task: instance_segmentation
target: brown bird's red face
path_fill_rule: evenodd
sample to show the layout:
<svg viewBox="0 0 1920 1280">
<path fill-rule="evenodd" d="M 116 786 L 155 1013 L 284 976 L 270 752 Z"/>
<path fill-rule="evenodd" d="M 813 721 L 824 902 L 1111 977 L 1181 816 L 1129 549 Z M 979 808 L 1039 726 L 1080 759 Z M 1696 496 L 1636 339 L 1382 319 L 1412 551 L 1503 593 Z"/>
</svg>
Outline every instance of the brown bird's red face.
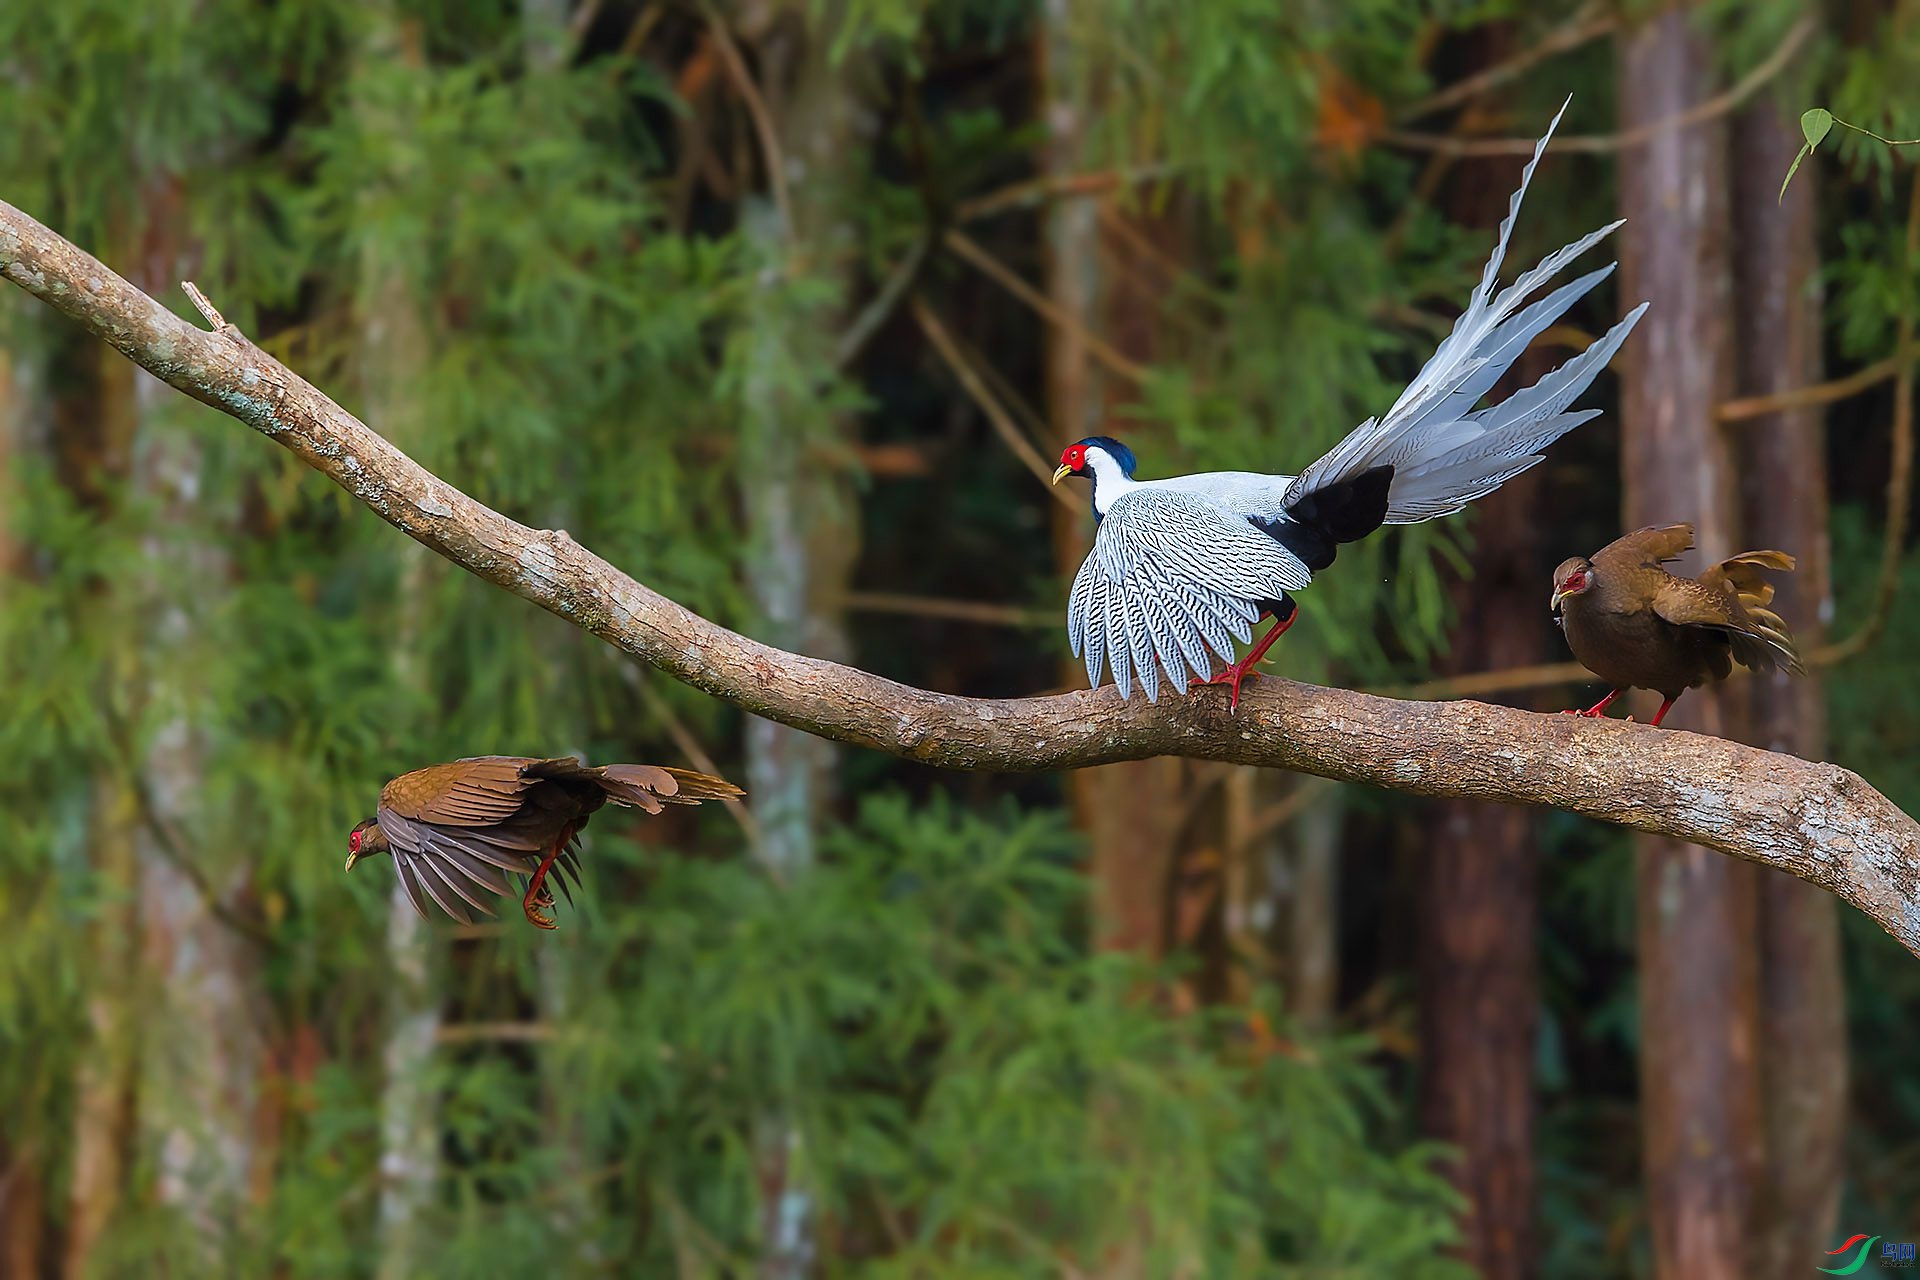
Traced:
<svg viewBox="0 0 1920 1280">
<path fill-rule="evenodd" d="M 1554 591 L 1550 604 L 1550 611 L 1557 611 L 1566 597 L 1579 595 L 1591 590 L 1594 580 L 1593 565 L 1584 557 L 1575 557 L 1562 563 L 1554 573 Z"/>
<path fill-rule="evenodd" d="M 349 855 L 344 869 L 350 872 L 353 866 L 364 857 L 390 852 L 390 846 L 375 819 L 369 818 L 356 825 L 351 831 L 349 837 Z"/>
</svg>

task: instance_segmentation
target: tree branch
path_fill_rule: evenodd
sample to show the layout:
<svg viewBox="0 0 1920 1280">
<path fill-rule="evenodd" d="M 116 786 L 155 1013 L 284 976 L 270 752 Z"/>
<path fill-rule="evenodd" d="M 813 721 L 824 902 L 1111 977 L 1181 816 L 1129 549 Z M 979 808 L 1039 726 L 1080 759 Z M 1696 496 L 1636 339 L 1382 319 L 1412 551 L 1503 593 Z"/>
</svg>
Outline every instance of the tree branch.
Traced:
<svg viewBox="0 0 1920 1280">
<path fill-rule="evenodd" d="M 1595 2 L 1585 5 L 1561 26 L 1500 64 L 1494 65 L 1410 104 L 1396 112 L 1395 119 L 1403 123 L 1465 103 L 1522 75 L 1537 64 L 1613 31 L 1619 24 L 1618 16 Z"/>
<path fill-rule="evenodd" d="M 1265 678 L 1232 714 L 1220 689 L 1167 698 L 1157 705 L 1119 699 L 1112 687 L 1024 699 L 974 699 L 913 688 L 849 667 L 771 648 L 696 616 L 593 554 L 564 532 L 530 529 L 494 511 L 429 472 L 231 327 L 212 333 L 184 321 L 94 259 L 20 212 L 0 202 L 0 274 L 67 315 L 165 382 L 260 431 L 426 547 L 679 679 L 748 711 L 831 739 L 947 768 L 1007 771 L 1055 770 L 1166 754 L 1282 768 L 1418 794 L 1560 807 L 1598 820 L 1674 837 L 1785 871 L 1847 899 L 1920 955 L 1920 826 L 1851 771 L 1714 738 L 1628 723 L 1552 716 L 1469 702 L 1419 704 Z"/>
<path fill-rule="evenodd" d="M 1601 135 L 1573 135 L 1555 138 L 1552 145 L 1557 153 L 1578 152 L 1604 155 L 1639 146 L 1666 132 L 1692 126 L 1738 108 L 1784 69 L 1818 28 L 1816 18 L 1810 14 L 1796 21 L 1773 52 L 1731 88 L 1678 114 L 1620 133 Z M 1507 138 L 1469 138 L 1391 129 L 1379 135 L 1388 144 L 1454 156 L 1528 156 L 1537 144 L 1537 139 Z"/>
</svg>

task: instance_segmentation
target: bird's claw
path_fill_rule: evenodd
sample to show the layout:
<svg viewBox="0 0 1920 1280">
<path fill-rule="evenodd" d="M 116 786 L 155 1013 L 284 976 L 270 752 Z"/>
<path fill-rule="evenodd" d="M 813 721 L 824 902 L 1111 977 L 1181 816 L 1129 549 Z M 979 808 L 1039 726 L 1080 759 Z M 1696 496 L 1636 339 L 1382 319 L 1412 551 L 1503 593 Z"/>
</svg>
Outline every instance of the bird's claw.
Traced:
<svg viewBox="0 0 1920 1280">
<path fill-rule="evenodd" d="M 535 877 L 523 899 L 523 911 L 527 920 L 537 927 L 548 930 L 557 929 L 557 918 L 555 914 L 557 903 L 552 889 L 545 881 L 544 873 Z"/>
<path fill-rule="evenodd" d="M 552 930 L 557 928 L 557 918 L 545 908 L 550 908 L 555 904 L 549 893 L 523 900 L 523 909 L 526 919 L 532 924 L 541 929 Z"/>
<path fill-rule="evenodd" d="M 1230 667 L 1218 674 L 1204 679 L 1198 678 L 1190 679 L 1188 687 L 1190 691 L 1196 687 L 1226 685 L 1230 687 L 1230 711 L 1236 711 L 1241 684 L 1244 679 L 1256 676 L 1260 673 L 1235 667 Z"/>
</svg>

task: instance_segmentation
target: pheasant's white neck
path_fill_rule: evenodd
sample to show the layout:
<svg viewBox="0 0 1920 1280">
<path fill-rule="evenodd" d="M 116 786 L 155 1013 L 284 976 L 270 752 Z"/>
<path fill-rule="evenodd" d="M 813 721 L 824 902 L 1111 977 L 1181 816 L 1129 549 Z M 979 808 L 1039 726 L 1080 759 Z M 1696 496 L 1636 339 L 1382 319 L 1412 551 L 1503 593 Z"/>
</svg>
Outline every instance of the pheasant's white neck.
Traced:
<svg viewBox="0 0 1920 1280">
<path fill-rule="evenodd" d="M 1086 464 L 1093 477 L 1093 506 L 1096 513 L 1104 517 L 1113 502 L 1139 486 L 1139 482 L 1128 477 L 1117 460 L 1102 448 L 1089 448 L 1086 455 Z"/>
</svg>

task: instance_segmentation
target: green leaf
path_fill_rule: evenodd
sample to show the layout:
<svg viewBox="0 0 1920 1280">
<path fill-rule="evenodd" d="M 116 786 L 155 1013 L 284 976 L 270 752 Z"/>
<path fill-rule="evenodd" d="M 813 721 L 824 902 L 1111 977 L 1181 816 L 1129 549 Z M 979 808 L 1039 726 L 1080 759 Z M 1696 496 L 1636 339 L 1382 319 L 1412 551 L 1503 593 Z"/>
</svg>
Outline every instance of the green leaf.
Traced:
<svg viewBox="0 0 1920 1280">
<path fill-rule="evenodd" d="M 1813 151 L 1813 143 L 1808 143 L 1802 147 L 1792 162 L 1783 180 L 1777 200 L 1777 204 L 1784 199 L 1784 192 L 1801 163 Z"/>
<path fill-rule="evenodd" d="M 1834 117 L 1831 112 L 1823 108 L 1812 108 L 1802 114 L 1801 125 L 1806 141 L 1808 153 L 1815 148 L 1830 131 L 1834 123 Z"/>
</svg>

